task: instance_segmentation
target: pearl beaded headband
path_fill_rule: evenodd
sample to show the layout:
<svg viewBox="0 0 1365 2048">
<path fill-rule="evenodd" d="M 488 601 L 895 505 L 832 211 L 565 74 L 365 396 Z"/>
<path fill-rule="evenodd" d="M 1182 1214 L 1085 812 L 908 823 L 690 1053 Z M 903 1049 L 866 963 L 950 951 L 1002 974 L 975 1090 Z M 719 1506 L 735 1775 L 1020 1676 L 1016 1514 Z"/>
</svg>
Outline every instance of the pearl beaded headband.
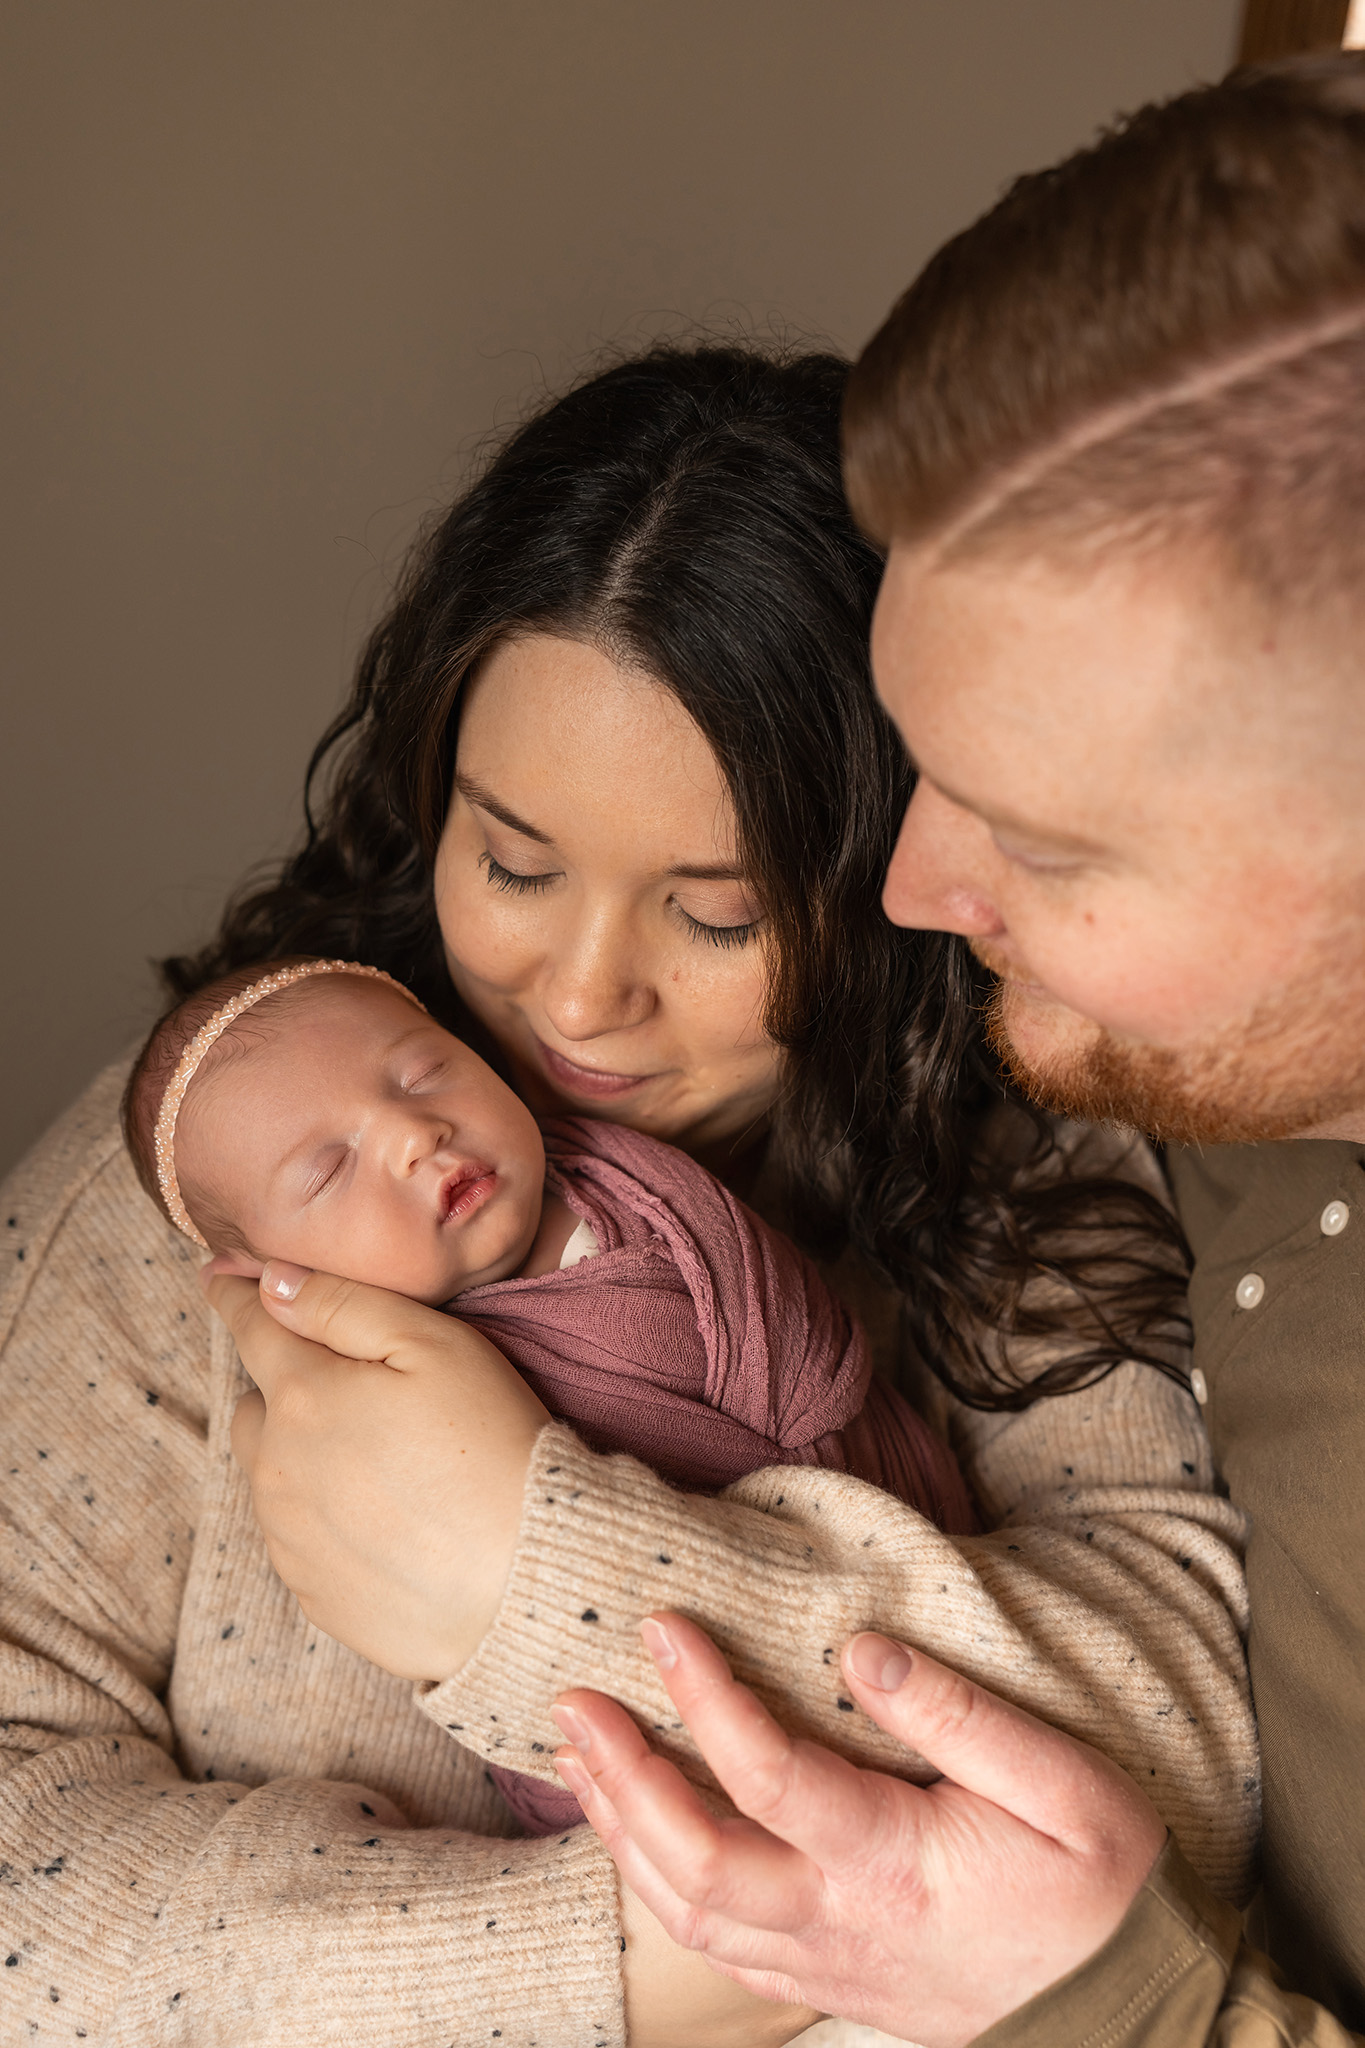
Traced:
<svg viewBox="0 0 1365 2048">
<path fill-rule="evenodd" d="M 238 1017 L 265 998 L 309 977 L 334 974 L 359 976 L 387 983 L 426 1014 L 425 1007 L 413 993 L 381 969 L 359 963 L 336 960 L 314 960 L 276 970 L 247 986 L 211 1015 L 185 1048 L 163 1096 L 155 1128 L 154 1149 L 159 1190 L 172 1221 L 187 1236 L 207 1251 L 210 1247 L 189 1216 L 180 1191 L 174 1160 L 174 1142 L 177 1119 L 190 1083 L 210 1048 Z"/>
</svg>

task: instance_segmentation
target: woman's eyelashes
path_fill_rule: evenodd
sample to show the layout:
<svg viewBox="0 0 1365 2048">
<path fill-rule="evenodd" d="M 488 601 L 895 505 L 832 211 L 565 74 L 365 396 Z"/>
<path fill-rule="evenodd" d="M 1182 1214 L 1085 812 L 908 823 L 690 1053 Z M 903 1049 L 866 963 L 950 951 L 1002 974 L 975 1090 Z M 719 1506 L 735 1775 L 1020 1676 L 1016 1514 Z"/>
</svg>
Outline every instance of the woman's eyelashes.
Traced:
<svg viewBox="0 0 1365 2048">
<path fill-rule="evenodd" d="M 764 921 L 759 917 L 734 922 L 711 923 L 697 917 L 671 898 L 670 905 L 689 936 L 699 942 L 727 950 L 745 947 Z M 478 865 L 484 869 L 489 884 L 505 893 L 524 894 L 541 894 L 562 877 L 562 871 L 523 873 L 507 868 L 486 848 L 478 857 Z"/>
<path fill-rule="evenodd" d="M 489 884 L 506 893 L 539 894 L 560 877 L 558 871 L 526 874 L 507 869 L 490 851 L 486 850 L 479 856 L 478 865 L 484 868 Z"/>
<path fill-rule="evenodd" d="M 727 950 L 744 947 L 758 930 L 762 919 L 753 919 L 747 922 L 731 924 L 710 924 L 697 919 L 680 905 L 676 905 L 679 916 L 690 935 L 701 942 Z"/>
</svg>

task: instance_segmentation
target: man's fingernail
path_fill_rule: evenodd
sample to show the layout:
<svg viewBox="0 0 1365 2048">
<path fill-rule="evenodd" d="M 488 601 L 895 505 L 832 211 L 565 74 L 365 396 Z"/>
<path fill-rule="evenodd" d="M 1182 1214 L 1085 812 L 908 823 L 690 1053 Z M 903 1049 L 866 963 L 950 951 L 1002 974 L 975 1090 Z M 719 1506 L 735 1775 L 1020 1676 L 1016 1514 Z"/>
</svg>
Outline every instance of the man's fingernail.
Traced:
<svg viewBox="0 0 1365 2048">
<path fill-rule="evenodd" d="M 589 1753 L 592 1743 L 591 1731 L 585 1720 L 570 1706 L 557 1704 L 551 1710 L 551 1716 L 566 1738 L 584 1755 Z"/>
<path fill-rule="evenodd" d="M 640 1630 L 645 1646 L 660 1669 L 667 1670 L 676 1666 L 679 1656 L 676 1644 L 664 1625 L 652 1617 L 641 1622 Z"/>
<path fill-rule="evenodd" d="M 868 1686 L 884 1692 L 893 1692 L 903 1685 L 912 1668 L 912 1655 L 903 1647 L 878 1634 L 864 1633 L 852 1639 L 845 1652 L 851 1673 Z"/>
<path fill-rule="evenodd" d="M 568 1754 L 557 1753 L 553 1760 L 558 1771 L 566 1786 L 582 1804 L 588 1800 L 593 1790 L 592 1780 L 578 1759 Z"/>
<path fill-rule="evenodd" d="M 309 1270 L 288 1263 L 271 1261 L 264 1267 L 261 1282 L 262 1289 L 275 1298 L 286 1301 L 293 1301 L 309 1275 Z"/>
</svg>

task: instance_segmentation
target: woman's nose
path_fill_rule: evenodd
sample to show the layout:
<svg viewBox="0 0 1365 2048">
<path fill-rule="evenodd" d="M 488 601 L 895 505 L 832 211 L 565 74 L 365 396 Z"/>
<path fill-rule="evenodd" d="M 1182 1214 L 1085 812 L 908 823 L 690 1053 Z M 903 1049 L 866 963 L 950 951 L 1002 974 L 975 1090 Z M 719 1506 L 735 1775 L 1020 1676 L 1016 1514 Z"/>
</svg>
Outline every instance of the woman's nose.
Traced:
<svg viewBox="0 0 1365 2048">
<path fill-rule="evenodd" d="M 883 891 L 883 908 L 894 923 L 907 927 L 956 932 L 972 938 L 1001 933 L 1006 928 L 989 889 L 989 834 L 982 822 L 921 778 L 910 801 L 890 863 Z"/>
<path fill-rule="evenodd" d="M 563 934 L 561 942 L 543 961 L 540 997 L 547 1019 L 562 1039 L 579 1042 L 641 1023 L 652 1014 L 657 998 L 649 961 L 645 957 L 643 936 L 630 919 L 602 916 Z"/>
</svg>

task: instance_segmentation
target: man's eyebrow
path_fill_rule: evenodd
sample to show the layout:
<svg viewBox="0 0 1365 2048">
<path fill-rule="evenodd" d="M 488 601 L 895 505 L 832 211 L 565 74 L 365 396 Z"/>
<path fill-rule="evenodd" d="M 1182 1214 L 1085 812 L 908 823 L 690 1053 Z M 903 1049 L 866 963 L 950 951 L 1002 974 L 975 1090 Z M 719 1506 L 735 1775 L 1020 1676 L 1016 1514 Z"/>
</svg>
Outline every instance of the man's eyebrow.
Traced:
<svg viewBox="0 0 1365 2048">
<path fill-rule="evenodd" d="M 468 802 L 486 811 L 510 829 L 542 845 L 552 846 L 554 842 L 551 835 L 522 819 L 484 786 L 472 778 L 457 771 L 453 779 L 454 785 Z"/>
</svg>

